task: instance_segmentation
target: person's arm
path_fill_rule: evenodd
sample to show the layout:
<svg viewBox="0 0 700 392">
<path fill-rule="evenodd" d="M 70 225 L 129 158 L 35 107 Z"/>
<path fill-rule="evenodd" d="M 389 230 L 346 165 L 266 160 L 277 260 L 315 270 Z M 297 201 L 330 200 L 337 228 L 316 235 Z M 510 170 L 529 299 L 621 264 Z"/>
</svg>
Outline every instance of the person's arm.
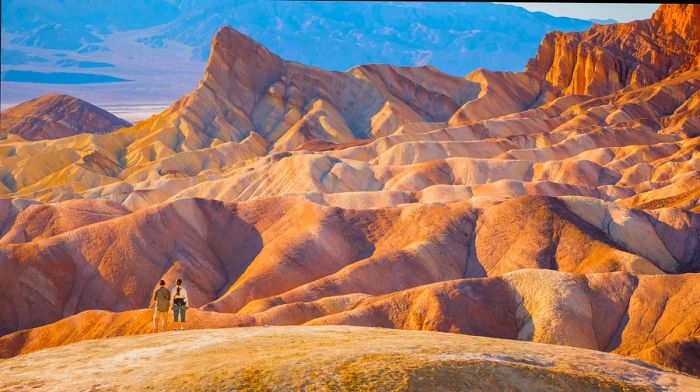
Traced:
<svg viewBox="0 0 700 392">
<path fill-rule="evenodd" d="M 183 295 L 186 306 L 186 308 L 189 308 L 189 302 L 187 294 L 187 292 L 183 287 L 182 291 L 182 295 Z"/>
</svg>

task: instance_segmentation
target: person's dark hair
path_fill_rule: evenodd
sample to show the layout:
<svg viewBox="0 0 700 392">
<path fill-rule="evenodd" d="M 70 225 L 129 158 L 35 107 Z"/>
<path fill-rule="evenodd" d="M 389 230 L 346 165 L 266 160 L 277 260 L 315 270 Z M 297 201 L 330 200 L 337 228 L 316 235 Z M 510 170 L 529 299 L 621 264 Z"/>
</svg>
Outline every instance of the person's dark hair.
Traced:
<svg viewBox="0 0 700 392">
<path fill-rule="evenodd" d="M 181 289 L 180 285 L 182 284 L 182 279 L 177 279 L 176 284 L 178 286 L 176 290 L 176 295 L 180 295 L 180 291 Z"/>
<path fill-rule="evenodd" d="M 165 281 L 164 280 L 160 280 L 160 286 L 165 286 Z"/>
</svg>

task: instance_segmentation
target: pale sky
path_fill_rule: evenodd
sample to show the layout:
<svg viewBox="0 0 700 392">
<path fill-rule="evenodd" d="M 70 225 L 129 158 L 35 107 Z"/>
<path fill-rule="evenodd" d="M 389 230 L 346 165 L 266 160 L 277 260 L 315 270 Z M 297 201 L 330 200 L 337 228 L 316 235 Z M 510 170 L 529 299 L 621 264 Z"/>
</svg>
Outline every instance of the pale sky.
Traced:
<svg viewBox="0 0 700 392">
<path fill-rule="evenodd" d="M 614 19 L 620 22 L 628 22 L 633 20 L 648 19 L 653 13 L 658 8 L 659 4 L 631 4 L 609 3 L 504 3 L 500 3 L 523 7 L 531 11 L 541 11 L 554 16 L 563 16 L 584 19 Z"/>
</svg>

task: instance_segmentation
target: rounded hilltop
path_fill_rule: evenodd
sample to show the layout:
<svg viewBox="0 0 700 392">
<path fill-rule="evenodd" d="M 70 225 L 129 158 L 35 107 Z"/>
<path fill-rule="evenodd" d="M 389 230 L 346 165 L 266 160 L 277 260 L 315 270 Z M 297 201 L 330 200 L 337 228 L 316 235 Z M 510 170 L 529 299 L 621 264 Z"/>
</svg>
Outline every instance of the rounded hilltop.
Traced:
<svg viewBox="0 0 700 392">
<path fill-rule="evenodd" d="M 37 98 L 29 100 L 3 111 L 1 115 L 0 128 L 0 134 L 15 134 L 27 140 L 58 139 L 82 133 L 107 133 L 120 128 L 132 126 L 129 122 L 85 101 L 72 96 L 60 94 L 47 94 Z"/>
<path fill-rule="evenodd" d="M 576 348 L 452 334 L 342 326 L 304 327 L 289 326 L 199 330 L 90 341 L 42 351 L 5 360 L 0 368 L 0 387 L 23 388 L 49 386 L 56 389 L 87 390 L 93 388 L 120 390 L 138 389 L 179 390 L 256 390 L 270 388 L 277 390 L 379 390 L 385 391 L 430 390 L 434 391 L 553 390 L 597 391 L 602 390 L 644 391 L 658 389 L 676 391 L 700 388 L 699 380 L 624 357 Z M 81 367 L 66 366 L 65 358 L 81 358 Z"/>
</svg>

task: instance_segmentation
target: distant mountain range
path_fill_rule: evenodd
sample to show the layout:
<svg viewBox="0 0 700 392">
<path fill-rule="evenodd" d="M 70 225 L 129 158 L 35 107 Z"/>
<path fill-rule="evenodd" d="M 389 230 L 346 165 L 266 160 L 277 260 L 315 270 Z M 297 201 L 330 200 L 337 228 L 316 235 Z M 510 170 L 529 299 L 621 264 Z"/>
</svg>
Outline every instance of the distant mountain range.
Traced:
<svg viewBox="0 0 700 392">
<path fill-rule="evenodd" d="M 553 30 L 571 31 L 588 29 L 594 21 L 552 16 L 509 5 L 485 3 L 322 2 L 191 0 L 150 0 L 129 3 L 127 12 L 122 1 L 86 1 L 2 0 L 2 103 L 14 103 L 53 91 L 72 94 L 99 103 L 125 101 L 138 102 L 169 101 L 194 88 L 210 51 L 210 39 L 222 25 L 229 24 L 287 59 L 332 70 L 344 71 L 357 64 L 388 63 L 399 65 L 432 65 L 450 74 L 464 75 L 479 67 L 495 70 L 521 70 L 546 33 Z M 132 81 L 100 86 L 101 92 L 95 92 L 93 87 L 78 84 L 113 81 L 112 77 Z M 62 83 L 68 86 L 50 86 L 45 83 Z M 80 75 L 65 76 L 72 72 Z"/>
</svg>

